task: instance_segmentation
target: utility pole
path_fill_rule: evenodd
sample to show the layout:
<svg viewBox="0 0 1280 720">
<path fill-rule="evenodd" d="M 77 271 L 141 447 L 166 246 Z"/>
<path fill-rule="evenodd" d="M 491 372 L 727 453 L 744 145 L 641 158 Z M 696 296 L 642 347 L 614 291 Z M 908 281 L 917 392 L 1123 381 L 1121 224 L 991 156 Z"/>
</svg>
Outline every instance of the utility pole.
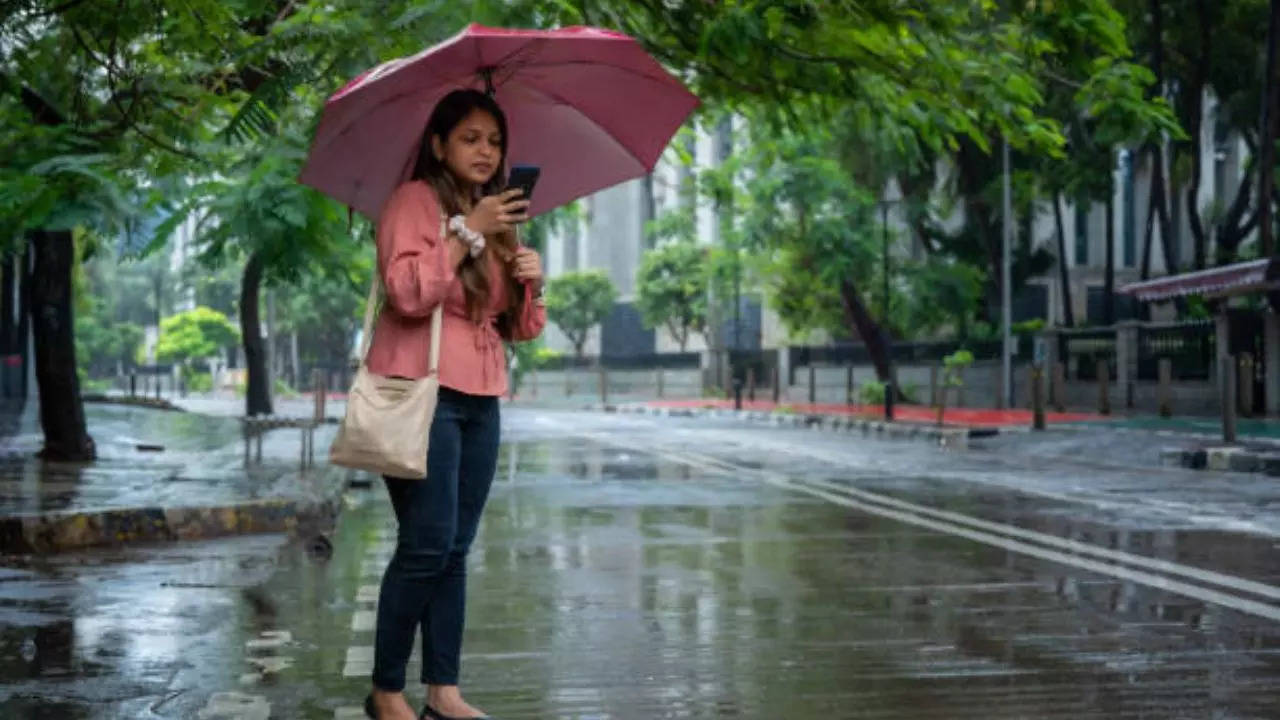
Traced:
<svg viewBox="0 0 1280 720">
<path fill-rule="evenodd" d="M 1001 409 L 1012 405 L 1012 390 L 1011 295 L 1012 200 L 1010 169 L 1010 151 L 1007 138 L 1002 145 L 1003 164 L 1002 241 L 1002 378 Z"/>
</svg>

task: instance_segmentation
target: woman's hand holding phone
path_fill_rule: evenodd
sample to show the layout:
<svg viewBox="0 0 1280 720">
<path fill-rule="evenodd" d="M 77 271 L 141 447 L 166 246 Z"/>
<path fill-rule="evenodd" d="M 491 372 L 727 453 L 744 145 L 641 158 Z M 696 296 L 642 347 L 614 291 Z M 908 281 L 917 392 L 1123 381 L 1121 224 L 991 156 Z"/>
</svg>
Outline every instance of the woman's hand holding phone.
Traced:
<svg viewBox="0 0 1280 720">
<path fill-rule="evenodd" d="M 510 232 L 515 226 L 528 220 L 527 209 L 530 201 L 519 199 L 523 194 L 519 188 L 484 197 L 477 202 L 465 219 L 466 225 L 472 230 L 487 235 Z"/>
</svg>

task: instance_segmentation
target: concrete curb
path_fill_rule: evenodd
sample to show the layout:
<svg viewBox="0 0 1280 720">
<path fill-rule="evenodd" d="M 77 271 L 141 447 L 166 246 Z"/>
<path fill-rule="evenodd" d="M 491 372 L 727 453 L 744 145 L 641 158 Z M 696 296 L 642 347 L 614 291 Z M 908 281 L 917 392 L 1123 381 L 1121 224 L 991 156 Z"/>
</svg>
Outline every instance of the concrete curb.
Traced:
<svg viewBox="0 0 1280 720">
<path fill-rule="evenodd" d="M 339 511 L 342 483 L 332 479 L 317 497 L 259 499 L 226 505 L 170 508 L 156 507 L 111 508 L 99 510 L 63 511 L 11 515 L 0 518 L 0 553 L 53 553 L 98 546 L 116 546 L 130 543 L 203 539 L 232 535 L 291 531 L 306 522 L 333 519 Z"/>
<path fill-rule="evenodd" d="M 1161 460 L 1163 465 L 1198 470 L 1245 473 L 1264 474 L 1271 476 L 1280 476 L 1280 452 L 1269 452 L 1234 446 L 1220 446 L 1195 449 L 1167 448 L 1161 451 Z"/>
<path fill-rule="evenodd" d="M 127 406 L 178 412 L 187 412 L 186 410 L 164 399 L 159 399 L 140 396 L 112 396 L 93 393 L 89 394 L 82 394 L 81 398 L 82 402 Z"/>
<path fill-rule="evenodd" d="M 588 410 L 666 417 L 708 417 L 734 419 L 779 427 L 801 427 L 832 432 L 859 433 L 865 436 L 886 439 L 923 440 L 947 447 L 966 448 L 970 438 L 994 435 L 999 430 L 985 430 L 894 422 L 887 422 L 847 416 L 823 414 L 783 413 L 761 411 L 741 411 L 713 408 L 671 408 L 655 407 L 643 404 L 611 405 L 587 405 Z"/>
</svg>

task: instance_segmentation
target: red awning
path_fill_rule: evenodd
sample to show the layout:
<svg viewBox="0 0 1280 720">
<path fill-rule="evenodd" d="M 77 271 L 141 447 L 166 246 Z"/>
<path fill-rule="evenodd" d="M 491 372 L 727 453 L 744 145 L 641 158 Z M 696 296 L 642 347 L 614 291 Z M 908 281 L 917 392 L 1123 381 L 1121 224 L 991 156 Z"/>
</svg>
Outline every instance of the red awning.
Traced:
<svg viewBox="0 0 1280 720">
<path fill-rule="evenodd" d="M 1139 300 L 1145 302 L 1162 301 L 1182 296 L 1195 295 L 1218 297 L 1241 295 L 1280 287 L 1280 278 L 1267 280 L 1268 270 L 1271 260 L 1265 258 L 1200 271 L 1163 277 L 1121 286 L 1118 292 L 1133 295 Z"/>
</svg>

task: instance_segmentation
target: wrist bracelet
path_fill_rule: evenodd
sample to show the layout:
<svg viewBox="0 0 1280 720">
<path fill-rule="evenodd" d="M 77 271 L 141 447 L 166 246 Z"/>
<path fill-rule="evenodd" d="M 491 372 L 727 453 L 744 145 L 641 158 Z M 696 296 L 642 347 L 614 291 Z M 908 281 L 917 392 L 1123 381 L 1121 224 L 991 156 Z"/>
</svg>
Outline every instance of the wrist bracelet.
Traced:
<svg viewBox="0 0 1280 720">
<path fill-rule="evenodd" d="M 471 257 L 476 258 L 483 252 L 486 243 L 484 235 L 467 227 L 465 223 L 465 217 L 462 215 L 455 215 L 449 221 L 448 228 L 456 234 L 462 242 L 468 246 Z"/>
</svg>

